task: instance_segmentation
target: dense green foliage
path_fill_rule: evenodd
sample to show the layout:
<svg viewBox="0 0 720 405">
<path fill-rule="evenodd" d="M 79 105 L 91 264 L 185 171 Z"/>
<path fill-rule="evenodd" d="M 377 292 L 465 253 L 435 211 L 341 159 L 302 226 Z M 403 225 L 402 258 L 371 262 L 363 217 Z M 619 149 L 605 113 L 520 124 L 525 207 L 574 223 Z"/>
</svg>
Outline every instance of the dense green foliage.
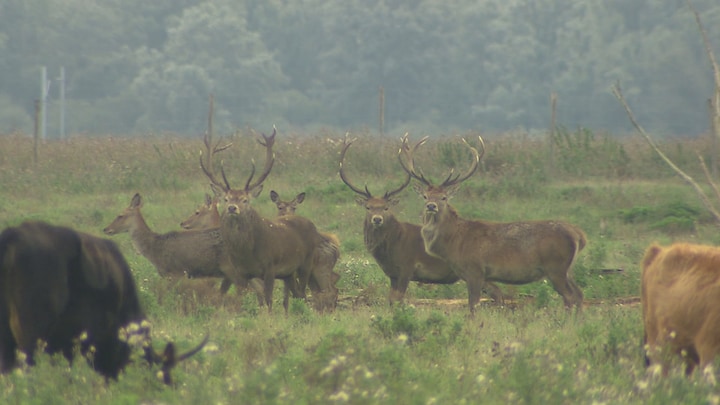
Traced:
<svg viewBox="0 0 720 405">
<path fill-rule="evenodd" d="M 378 87 L 385 88 L 385 130 L 437 133 L 447 129 L 495 131 L 548 128 L 551 92 L 558 93 L 558 121 L 570 127 L 604 128 L 625 133 L 630 127 L 609 87 L 619 79 L 639 118 L 649 130 L 676 135 L 697 134 L 707 130 L 705 100 L 711 96 L 712 82 L 709 65 L 692 13 L 682 0 L 601 1 L 535 0 L 445 1 L 354 0 L 350 1 L 220 0 L 99 1 L 95 0 L 2 0 L 0 8 L 0 130 L 32 133 L 33 101 L 40 96 L 40 66 L 49 67 L 48 135 L 58 134 L 59 68 L 66 67 L 67 133 L 139 133 L 168 131 L 193 135 L 204 129 L 207 95 L 216 94 L 218 130 L 272 125 L 309 131 L 315 128 L 378 128 Z M 694 0 L 717 51 L 720 34 L 720 4 L 714 0 Z"/>
<path fill-rule="evenodd" d="M 207 349 L 175 370 L 176 388 L 165 388 L 148 368 L 132 364 L 117 382 L 107 384 L 81 360 L 69 367 L 61 357 L 40 356 L 37 368 L 23 368 L 0 378 L 0 403 L 174 403 L 395 403 L 399 404 L 466 403 L 718 403 L 717 389 L 698 375 L 687 380 L 677 368 L 666 379 L 645 372 L 641 345 L 642 327 L 639 305 L 639 261 L 649 242 L 684 241 L 720 244 L 717 229 L 691 192 L 644 145 L 583 131 L 564 134 L 565 140 L 555 145 L 556 162 L 548 158 L 549 148 L 536 140 L 510 135 L 487 138 L 482 172 L 464 183 L 452 202 L 463 216 L 493 220 L 560 218 L 582 226 L 589 239 L 573 270 L 588 302 L 581 316 L 566 313 L 559 297 L 546 282 L 502 288 L 515 299 L 505 308 L 484 301 L 475 318 L 467 318 L 466 285 L 435 286 L 411 284 L 406 306 L 388 307 L 389 281 L 364 249 L 361 223 L 364 214 L 354 201 L 355 196 L 337 177 L 337 162 L 343 133 L 326 133 L 308 137 L 291 137 L 280 132 L 276 143 L 277 161 L 254 207 L 266 215 L 274 215 L 275 208 L 266 194 L 272 188 L 287 196 L 305 190 L 309 195 L 298 211 L 314 220 L 320 229 L 336 233 L 343 244 L 339 265 L 341 297 L 339 308 L 332 314 L 317 314 L 303 301 L 293 299 L 288 316 L 282 314 L 279 288 L 273 314 L 258 306 L 253 294 L 218 296 L 218 280 L 171 282 L 161 278 L 149 262 L 134 250 L 127 235 L 113 237 L 125 254 L 138 281 L 140 297 L 154 326 L 156 346 L 166 339 L 175 340 L 182 351 L 210 331 L 211 339 Z M 201 140 L 164 136 L 138 138 L 80 137 L 40 144 L 38 162 L 34 165 L 32 143 L 28 137 L 0 136 L 0 229 L 33 218 L 71 226 L 97 235 L 140 192 L 145 200 L 143 212 L 150 226 L 163 233 L 175 229 L 210 189 L 196 162 Z M 358 184 L 366 184 L 375 194 L 396 186 L 403 179 L 396 158 L 397 142 L 361 134 L 347 160 L 347 171 Z M 462 170 L 469 156 L 456 138 L 434 137 L 417 158 L 428 177 L 438 178 L 452 166 Z M 247 133 L 232 136 L 233 147 L 221 153 L 231 184 L 243 184 L 252 158 L 261 156 L 262 150 Z M 701 176 L 693 150 L 709 150 L 703 140 L 661 143 L 661 147 L 693 176 Z M 417 222 L 421 199 L 410 190 L 403 192 L 397 214 L 403 220 Z M 667 217 L 686 220 L 683 226 L 662 225 Z"/>
</svg>

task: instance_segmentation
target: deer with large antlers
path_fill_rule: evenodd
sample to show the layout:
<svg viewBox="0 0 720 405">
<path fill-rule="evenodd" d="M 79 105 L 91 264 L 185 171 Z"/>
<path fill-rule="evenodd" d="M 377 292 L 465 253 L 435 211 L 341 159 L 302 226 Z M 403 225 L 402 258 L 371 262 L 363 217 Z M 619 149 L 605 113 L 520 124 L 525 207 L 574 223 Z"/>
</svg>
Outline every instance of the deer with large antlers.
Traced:
<svg viewBox="0 0 720 405">
<path fill-rule="evenodd" d="M 421 184 L 416 190 L 425 200 L 422 233 L 425 249 L 429 254 L 444 259 L 467 285 L 469 310 L 473 314 L 482 290 L 486 288 L 497 289 L 491 282 L 519 285 L 547 279 L 562 298 L 566 307 L 576 306 L 578 310 L 582 307 L 583 295 L 573 278 L 571 271 L 577 255 L 586 245 L 586 236 L 578 227 L 564 222 L 552 220 L 509 222 L 495 222 L 465 219 L 448 202 L 460 185 L 476 172 L 485 149 L 483 141 L 479 138 L 482 154 L 463 140 L 472 154 L 472 164 L 465 174 L 456 174 L 452 171 L 441 184 L 435 186 L 414 164 L 414 153 L 428 138 L 423 138 L 411 148 L 406 134 L 402 140 L 399 159 L 404 170 Z"/>
<path fill-rule="evenodd" d="M 337 305 L 338 291 L 336 284 L 340 277 L 333 269 L 340 257 L 340 242 L 336 235 L 320 231 L 323 240 L 322 244 L 316 249 L 314 265 L 308 281 L 308 286 L 312 292 L 313 304 L 317 311 L 325 311 L 334 309 Z M 220 215 L 218 209 L 218 198 L 206 195 L 205 203 L 197 207 L 196 211 L 180 224 L 186 230 L 195 230 L 219 228 L 220 224 Z M 276 205 L 278 209 L 278 216 L 289 215 L 294 215 L 298 205 L 304 201 L 305 192 L 299 194 L 292 200 L 288 201 L 280 199 L 279 193 L 271 190 L 271 199 Z"/>
<path fill-rule="evenodd" d="M 398 202 L 397 195 L 407 187 L 411 179 L 409 174 L 399 187 L 385 192 L 383 196 L 373 196 L 367 188 L 362 189 L 352 184 L 345 171 L 345 156 L 353 141 L 349 141 L 346 136 L 340 158 L 339 174 L 343 182 L 359 196 L 355 201 L 366 210 L 364 225 L 364 240 L 366 248 L 386 275 L 390 278 L 390 289 L 389 302 L 392 304 L 403 301 L 407 289 L 411 281 L 433 284 L 452 284 L 460 279 L 443 260 L 431 256 L 426 253 L 419 225 L 399 221 L 391 210 Z"/>
<path fill-rule="evenodd" d="M 222 182 L 206 167 L 201 157 L 200 162 L 201 168 L 211 182 L 211 186 L 221 201 L 220 232 L 224 242 L 226 253 L 232 265 L 226 274 L 240 290 L 244 290 L 252 278 L 261 278 L 264 283 L 265 300 L 269 310 L 272 310 L 272 294 L 275 278 L 282 279 L 285 285 L 283 307 L 287 313 L 290 293 L 297 297 L 305 297 L 304 290 L 313 268 L 316 248 L 322 243 L 322 238 L 312 221 L 300 216 L 285 216 L 272 220 L 261 216 L 251 205 L 251 200 L 257 197 L 262 190 L 264 182 L 273 167 L 274 159 L 273 147 L 276 134 L 275 128 L 270 136 L 263 134 L 263 139 L 258 141 L 266 150 L 265 165 L 260 175 L 253 181 L 255 166 L 253 162 L 250 174 L 243 189 L 233 189 L 228 182 L 224 169 L 221 164 Z M 300 290 L 298 288 L 296 276 L 300 281 Z"/>
</svg>

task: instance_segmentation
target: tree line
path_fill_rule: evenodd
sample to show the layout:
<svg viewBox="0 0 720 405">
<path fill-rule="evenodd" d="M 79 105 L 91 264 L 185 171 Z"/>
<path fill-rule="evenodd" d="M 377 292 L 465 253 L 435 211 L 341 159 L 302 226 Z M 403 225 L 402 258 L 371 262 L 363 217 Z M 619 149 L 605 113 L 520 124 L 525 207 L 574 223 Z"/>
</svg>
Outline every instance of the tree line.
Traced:
<svg viewBox="0 0 720 405">
<path fill-rule="evenodd" d="M 566 126 L 628 132 L 632 129 L 610 88 L 619 79 L 641 122 L 650 130 L 660 134 L 693 135 L 708 131 L 706 100 L 712 95 L 712 74 L 693 15 L 684 0 L 601 1 L 537 0 L 442 1 L 438 0 L 300 0 L 173 0 L 108 2 L 97 0 L 2 0 L 0 6 L 0 132 L 33 131 L 34 101 L 41 96 L 40 68 L 46 65 L 49 73 L 48 134 L 57 133 L 59 69 L 65 67 L 66 132 L 110 134 L 169 132 L 195 135 L 205 129 L 208 94 L 215 95 L 217 131 L 277 126 L 306 132 L 326 127 L 348 130 L 364 128 L 379 132 L 380 88 L 384 95 L 384 130 L 435 133 L 469 129 L 485 131 L 544 130 L 550 122 L 550 94 L 558 94 L 557 121 Z M 693 0 L 716 50 L 720 44 L 720 4 L 713 0 Z"/>
</svg>

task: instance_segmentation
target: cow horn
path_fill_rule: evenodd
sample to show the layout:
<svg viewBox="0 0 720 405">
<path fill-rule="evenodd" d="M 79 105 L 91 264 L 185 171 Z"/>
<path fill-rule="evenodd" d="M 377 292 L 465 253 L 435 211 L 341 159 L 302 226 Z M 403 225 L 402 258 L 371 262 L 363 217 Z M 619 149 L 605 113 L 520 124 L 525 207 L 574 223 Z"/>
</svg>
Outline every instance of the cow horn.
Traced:
<svg viewBox="0 0 720 405">
<path fill-rule="evenodd" d="M 163 381 L 166 385 L 172 385 L 172 381 L 171 370 L 180 362 L 192 356 L 202 350 L 209 340 L 209 335 L 206 335 L 203 340 L 194 348 L 180 355 L 176 355 L 176 348 L 174 343 L 170 342 L 166 344 L 163 354 L 161 355 L 154 352 L 154 363 L 161 363 L 161 373 Z"/>
</svg>

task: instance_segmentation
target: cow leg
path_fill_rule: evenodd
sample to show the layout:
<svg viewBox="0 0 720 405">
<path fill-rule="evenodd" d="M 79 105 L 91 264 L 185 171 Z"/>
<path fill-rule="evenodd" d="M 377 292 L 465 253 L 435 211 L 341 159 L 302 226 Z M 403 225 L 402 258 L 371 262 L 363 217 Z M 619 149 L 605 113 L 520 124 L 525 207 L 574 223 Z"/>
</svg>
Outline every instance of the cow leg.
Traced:
<svg viewBox="0 0 720 405">
<path fill-rule="evenodd" d="M 0 308 L 0 373 L 4 373 L 10 371 L 16 364 L 17 359 L 16 356 L 17 344 L 10 328 L 9 321 L 6 314 L 7 312 L 5 308 Z"/>
</svg>

